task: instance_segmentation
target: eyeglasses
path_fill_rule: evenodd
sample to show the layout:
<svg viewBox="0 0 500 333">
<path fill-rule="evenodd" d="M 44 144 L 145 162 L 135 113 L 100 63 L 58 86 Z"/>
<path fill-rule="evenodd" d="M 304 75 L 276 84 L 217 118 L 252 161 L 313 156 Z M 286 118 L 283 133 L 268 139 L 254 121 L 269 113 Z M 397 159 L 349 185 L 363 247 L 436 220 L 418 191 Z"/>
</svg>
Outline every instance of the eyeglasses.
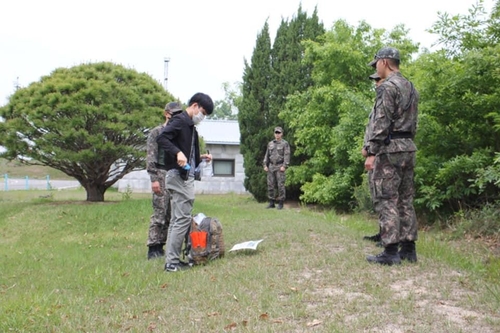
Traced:
<svg viewBox="0 0 500 333">
<path fill-rule="evenodd" d="M 283 132 L 277 131 L 273 132 L 276 134 L 281 134 Z"/>
</svg>

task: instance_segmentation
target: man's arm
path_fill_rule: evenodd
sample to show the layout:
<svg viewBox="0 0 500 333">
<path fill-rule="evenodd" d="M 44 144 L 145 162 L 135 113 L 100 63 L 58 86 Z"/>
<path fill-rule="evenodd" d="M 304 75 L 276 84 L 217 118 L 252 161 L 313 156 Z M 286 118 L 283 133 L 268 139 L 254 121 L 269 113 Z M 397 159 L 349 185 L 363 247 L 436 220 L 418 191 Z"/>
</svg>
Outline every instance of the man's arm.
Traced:
<svg viewBox="0 0 500 333">
<path fill-rule="evenodd" d="M 163 129 L 159 135 L 156 140 L 158 148 L 163 150 L 167 153 L 174 156 L 181 150 L 174 145 L 172 141 L 177 135 L 180 129 L 179 122 L 174 116 L 167 124 Z"/>
<path fill-rule="evenodd" d="M 290 145 L 287 141 L 284 148 L 284 166 L 287 168 L 289 166 L 290 162 L 290 156 L 291 154 Z"/>
<path fill-rule="evenodd" d="M 377 89 L 377 96 L 373 117 L 370 122 L 369 137 L 369 148 L 368 155 L 377 155 L 389 133 L 389 130 L 394 110 L 396 110 L 396 99 L 395 92 L 385 84 Z"/>
<path fill-rule="evenodd" d="M 365 128 L 365 132 L 362 149 L 361 151 L 362 155 L 364 158 L 368 157 L 369 144 L 370 128 L 370 122 L 372 118 L 373 114 L 373 108 L 369 115 L 368 119 L 368 123 Z"/>
<path fill-rule="evenodd" d="M 160 127 L 155 127 L 149 134 L 147 140 L 147 144 L 146 169 L 152 183 L 158 181 L 158 170 L 156 165 L 158 156 L 158 145 L 156 141 L 161 129 Z"/>
<path fill-rule="evenodd" d="M 266 151 L 263 161 L 263 165 L 264 169 L 267 173 L 268 169 L 269 161 L 269 151 L 268 146 L 266 147 Z"/>
</svg>

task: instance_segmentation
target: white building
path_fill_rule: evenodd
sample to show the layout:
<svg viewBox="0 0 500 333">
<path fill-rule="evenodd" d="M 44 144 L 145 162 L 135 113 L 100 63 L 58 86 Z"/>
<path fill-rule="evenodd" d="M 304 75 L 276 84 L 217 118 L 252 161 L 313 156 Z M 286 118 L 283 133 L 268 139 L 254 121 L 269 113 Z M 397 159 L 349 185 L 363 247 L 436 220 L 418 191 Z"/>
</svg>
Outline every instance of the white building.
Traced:
<svg viewBox="0 0 500 333">
<path fill-rule="evenodd" d="M 240 134 L 238 121 L 233 120 L 211 120 L 207 119 L 200 123 L 197 127 L 199 135 L 204 140 L 206 149 L 211 153 L 213 158 L 212 162 L 203 169 L 202 181 L 195 181 L 195 193 L 200 194 L 217 194 L 232 193 L 239 194 L 246 193 L 244 186 L 244 181 L 245 175 L 243 165 L 243 157 L 240 152 Z M 129 173 L 117 182 L 118 190 L 123 193 L 129 189 L 133 192 L 151 192 L 151 186 L 149 177 L 145 169 Z M 214 175 L 209 176 L 210 172 Z"/>
</svg>

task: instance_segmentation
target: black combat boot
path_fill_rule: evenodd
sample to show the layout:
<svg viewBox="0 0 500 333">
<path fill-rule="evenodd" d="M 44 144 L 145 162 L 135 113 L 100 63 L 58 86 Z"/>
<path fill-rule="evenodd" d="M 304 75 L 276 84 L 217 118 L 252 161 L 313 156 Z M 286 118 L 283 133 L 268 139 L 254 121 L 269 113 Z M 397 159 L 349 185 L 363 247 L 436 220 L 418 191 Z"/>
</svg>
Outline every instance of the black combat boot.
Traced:
<svg viewBox="0 0 500 333">
<path fill-rule="evenodd" d="M 279 210 L 283 209 L 283 200 L 280 200 L 278 203 L 277 209 Z"/>
<path fill-rule="evenodd" d="M 380 232 L 376 234 L 371 236 L 364 236 L 363 239 L 366 240 L 374 242 L 379 242 L 381 241 L 381 237 Z"/>
<path fill-rule="evenodd" d="M 165 244 L 161 244 L 159 245 L 158 246 L 158 251 L 161 257 L 162 255 L 162 257 L 165 256 L 165 250 L 164 248 Z"/>
<path fill-rule="evenodd" d="M 275 201 L 273 200 L 269 200 L 269 203 L 267 207 L 265 208 L 267 209 L 271 208 L 275 208 Z"/>
<path fill-rule="evenodd" d="M 383 265 L 388 265 L 390 266 L 395 264 L 397 265 L 401 264 L 401 260 L 398 251 L 398 243 L 393 243 L 395 244 L 388 244 L 383 252 L 377 255 L 373 256 L 369 256 L 366 258 L 368 262 L 373 263 L 375 263 Z"/>
<path fill-rule="evenodd" d="M 399 257 L 400 255 L 401 260 L 406 260 L 411 263 L 413 263 L 417 262 L 417 258 L 415 242 L 413 241 L 404 241 L 406 242 L 401 242 L 401 248 L 399 252 Z"/>
<path fill-rule="evenodd" d="M 161 245 L 152 245 L 148 247 L 148 251 L 147 258 L 148 260 L 158 258 L 162 256 L 160 252 L 161 248 Z"/>
</svg>

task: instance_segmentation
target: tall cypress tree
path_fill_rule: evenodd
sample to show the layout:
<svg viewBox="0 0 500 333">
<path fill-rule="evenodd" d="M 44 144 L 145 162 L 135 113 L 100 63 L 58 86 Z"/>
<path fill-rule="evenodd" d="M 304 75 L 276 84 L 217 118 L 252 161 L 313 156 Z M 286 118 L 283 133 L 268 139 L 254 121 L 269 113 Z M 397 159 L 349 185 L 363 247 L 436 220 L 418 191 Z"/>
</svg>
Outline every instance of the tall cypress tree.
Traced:
<svg viewBox="0 0 500 333">
<path fill-rule="evenodd" d="M 287 124 L 280 120 L 279 113 L 284 107 L 288 95 L 306 90 L 313 82 L 311 76 L 312 66 L 302 62 L 305 48 L 301 42 L 305 40 L 315 40 L 325 32 L 323 24 L 319 22 L 316 9 L 310 18 L 299 5 L 298 14 L 289 22 L 283 19 L 278 29 L 272 50 L 269 34 L 269 27 L 267 21 L 258 37 L 250 65 L 245 61 L 242 91 L 243 97 L 242 104 L 238 116 L 241 134 L 241 151 L 244 157 L 245 177 L 245 188 L 259 201 L 265 201 L 267 197 L 266 175 L 262 169 L 262 162 L 265 152 L 267 143 L 273 138 L 272 129 L 276 126 L 284 127 L 285 138 L 291 145 L 293 153 L 294 144 L 293 133 L 289 131 Z M 288 188 L 287 198 L 298 199 L 301 189 L 297 186 L 293 188 Z M 299 156 L 292 156 L 291 164 L 301 164 L 303 158 Z"/>
<path fill-rule="evenodd" d="M 315 41 L 325 33 L 324 25 L 319 21 L 316 8 L 310 18 L 300 5 L 296 14 L 289 22 L 282 20 L 274 41 L 271 54 L 272 58 L 272 73 L 269 85 L 270 97 L 269 102 L 270 112 L 268 128 L 270 134 L 272 128 L 279 125 L 283 127 L 285 132 L 284 137 L 290 143 L 292 150 L 291 165 L 298 165 L 302 163 L 305 157 L 293 154 L 295 145 L 294 134 L 290 127 L 280 119 L 279 114 L 284 107 L 288 96 L 297 92 L 303 92 L 313 84 L 312 75 L 312 65 L 302 61 L 304 56 L 305 46 L 301 43 L 306 40 L 311 40 Z M 298 199 L 300 194 L 300 186 L 287 186 L 287 197 L 293 199 Z"/>
<path fill-rule="evenodd" d="M 256 45 L 253 52 L 250 65 L 245 61 L 242 89 L 242 101 L 239 109 L 238 118 L 240 129 L 241 152 L 244 158 L 245 177 L 244 186 L 258 201 L 265 201 L 267 197 L 266 184 L 266 174 L 263 170 L 262 162 L 264 157 L 267 143 L 269 140 L 269 133 L 267 126 L 270 117 L 269 106 L 269 93 L 268 84 L 270 79 L 271 69 L 271 43 L 269 35 L 269 28 L 267 20 L 263 28 L 256 41 Z"/>
</svg>

